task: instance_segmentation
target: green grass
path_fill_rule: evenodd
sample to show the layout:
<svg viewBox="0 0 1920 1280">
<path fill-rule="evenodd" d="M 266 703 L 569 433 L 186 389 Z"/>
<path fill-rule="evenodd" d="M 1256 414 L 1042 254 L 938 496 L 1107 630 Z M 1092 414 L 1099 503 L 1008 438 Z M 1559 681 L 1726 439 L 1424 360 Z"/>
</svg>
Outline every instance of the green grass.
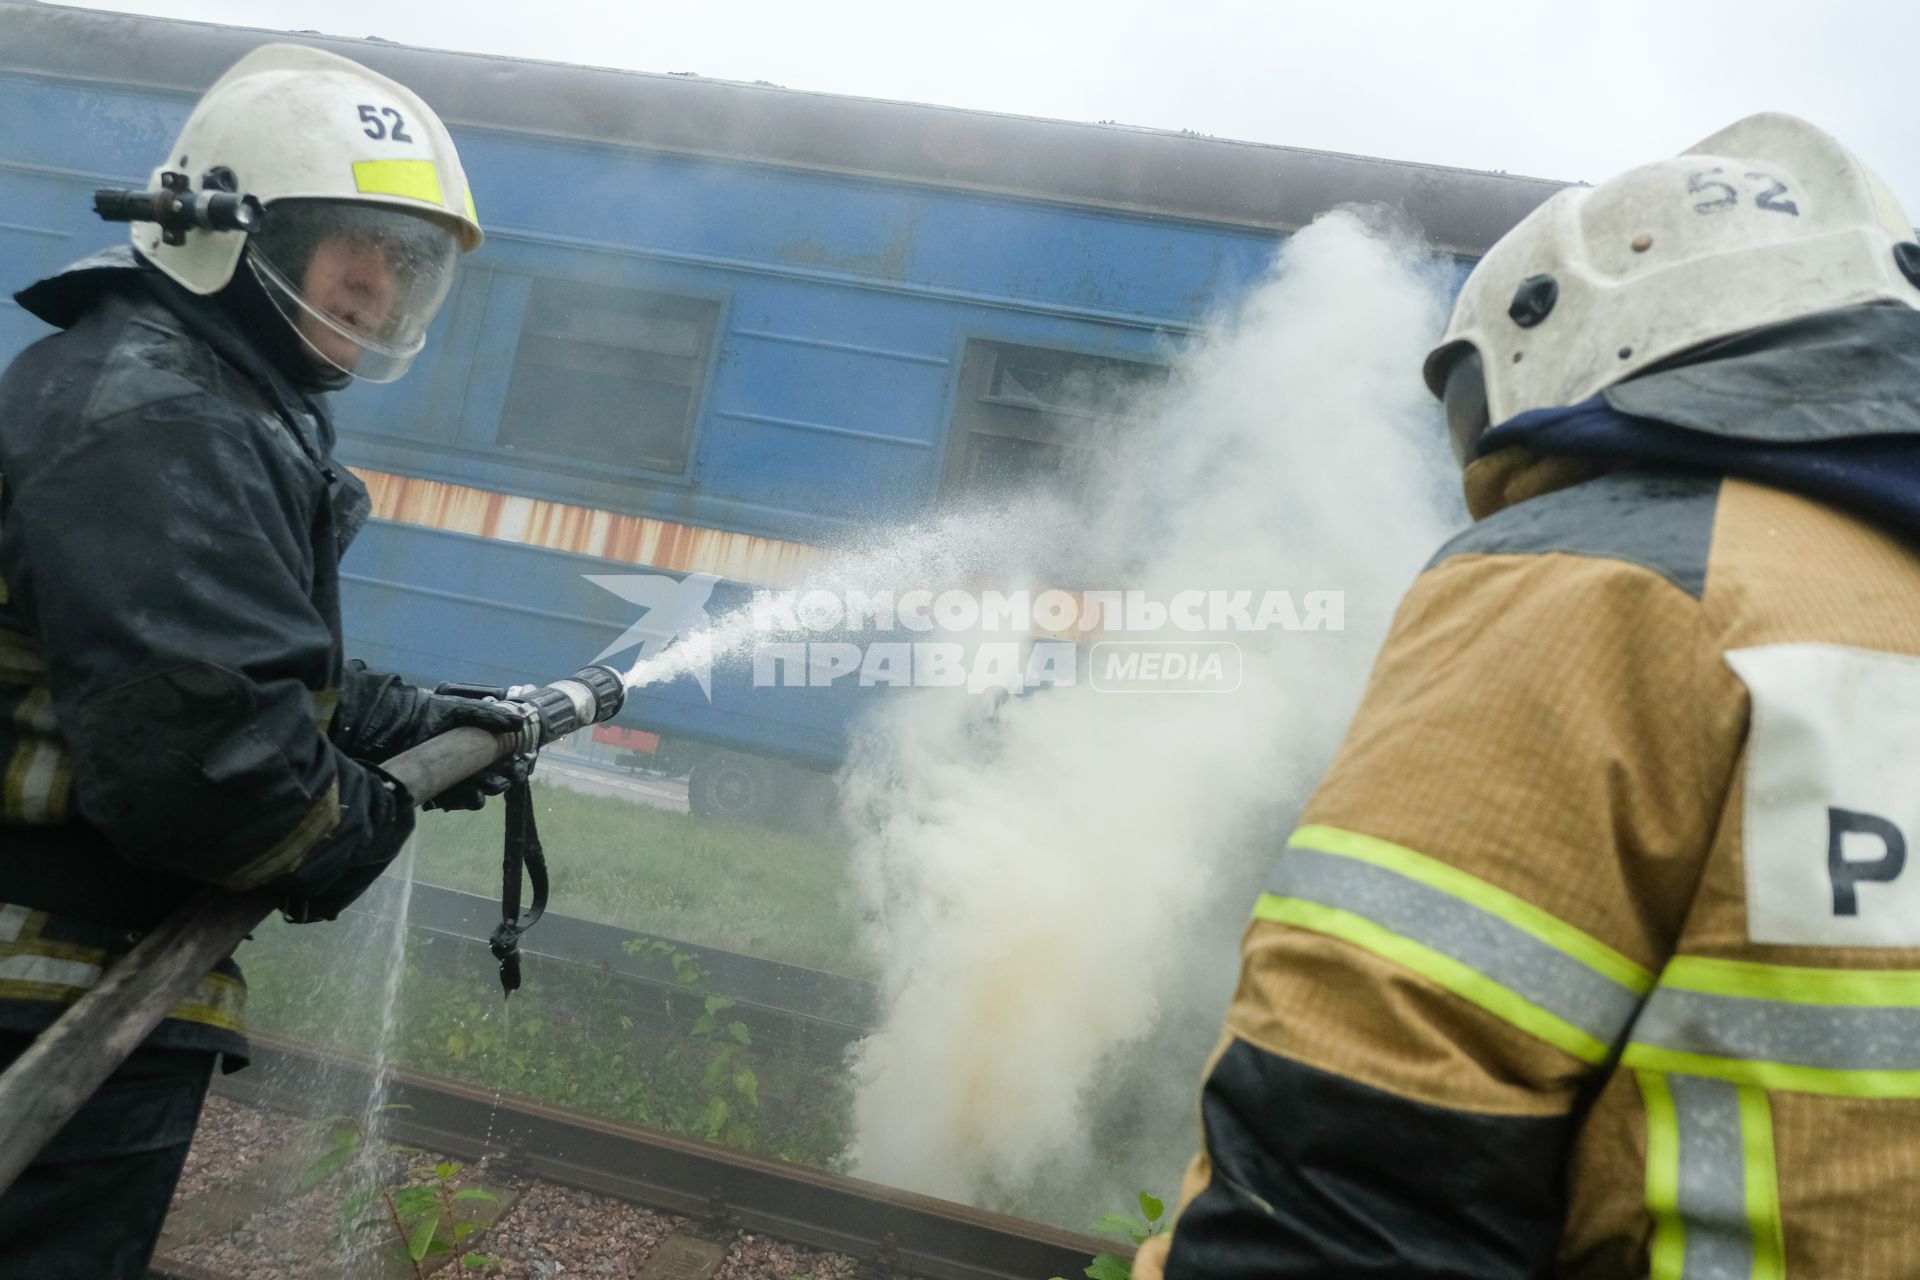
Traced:
<svg viewBox="0 0 1920 1280">
<path fill-rule="evenodd" d="M 462 944 L 412 931 L 387 1052 L 396 1063 L 516 1094 L 826 1168 L 843 1160 L 851 1097 L 844 1070 L 774 1044 L 754 1044 L 690 1030 L 705 992 L 689 990 L 690 1007 L 663 1021 L 658 999 L 592 966 L 539 963 L 524 988 L 504 1003 L 484 944 Z M 690 817 L 541 784 L 536 774 L 534 799 L 551 878 L 550 911 L 662 937 L 860 977 L 872 976 L 860 939 L 847 859 L 840 848 L 818 836 Z M 331 925 L 289 926 L 270 920 L 238 954 L 250 984 L 249 1023 L 257 1029 L 372 1057 L 382 1049 L 381 1009 L 394 961 L 392 927 L 349 914 Z M 495 800 L 481 813 L 422 813 L 413 857 L 417 881 L 498 897 L 504 805 Z M 423 947 L 461 947 L 456 977 L 422 965 Z M 716 1098 L 729 1103 L 724 1125 L 715 1121 Z"/>
<path fill-rule="evenodd" d="M 534 791 L 540 835 L 550 869 L 550 911 L 632 930 L 857 977 L 872 977 L 872 961 L 862 950 L 845 851 L 816 836 L 687 816 L 541 784 L 536 773 Z M 498 897 L 504 807 L 496 799 L 482 812 L 423 813 L 418 828 L 414 871 L 417 881 Z"/>
<path fill-rule="evenodd" d="M 503 1002 L 485 948 L 413 932 L 399 988 L 391 1037 L 382 1046 L 381 998 L 391 954 L 390 926 L 370 923 L 289 926 L 275 918 L 263 925 L 239 953 L 250 986 L 248 1019 L 252 1028 L 368 1058 L 381 1054 L 396 1064 L 644 1126 L 715 1140 L 753 1152 L 830 1169 L 841 1166 L 849 1128 L 850 1086 L 840 1065 L 728 1034 L 724 1011 L 713 1033 L 703 1036 L 689 1024 L 702 1007 L 704 988 L 688 988 L 677 1017 L 660 1017 L 656 999 L 593 967 L 543 965 L 537 980 Z M 453 976 L 422 969 L 420 948 L 452 945 L 463 951 Z M 725 1124 L 714 1121 L 716 1097 L 731 1105 Z M 752 1094 L 742 1095 L 743 1070 Z"/>
</svg>

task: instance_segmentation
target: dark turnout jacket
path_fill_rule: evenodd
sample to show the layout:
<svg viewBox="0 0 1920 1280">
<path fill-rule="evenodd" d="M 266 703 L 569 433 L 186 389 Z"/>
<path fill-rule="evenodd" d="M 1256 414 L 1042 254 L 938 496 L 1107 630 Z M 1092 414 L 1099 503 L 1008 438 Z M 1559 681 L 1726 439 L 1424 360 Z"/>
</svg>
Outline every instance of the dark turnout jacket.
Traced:
<svg viewBox="0 0 1920 1280">
<path fill-rule="evenodd" d="M 1442 549 L 1404 598 L 1344 744 L 1272 869 L 1243 942 L 1241 980 L 1200 1099 L 1203 1139 L 1173 1232 L 1141 1249 L 1140 1279 L 1677 1280 L 1739 1276 L 1895 1280 L 1913 1275 L 1920 1162 L 1920 652 L 1920 312 L 1866 307 L 1758 331 L 1691 364 L 1623 383 L 1584 405 L 1527 415 L 1490 433 L 1466 480 L 1476 524 Z"/>
<path fill-rule="evenodd" d="M 411 828 L 411 810 L 372 772 L 351 760 L 355 688 L 382 680 L 343 663 L 337 562 L 369 511 L 363 486 L 331 458 L 332 430 L 321 408 L 277 374 L 218 303 L 188 294 L 120 250 L 93 258 L 18 295 L 22 306 L 63 330 L 29 347 L 0 378 L 0 905 L 0 1026 L 35 1031 L 97 978 L 105 962 L 204 884 L 311 891 L 391 854 Z M 243 986 L 229 960 L 156 1032 L 153 1044 L 241 1052 Z"/>
</svg>

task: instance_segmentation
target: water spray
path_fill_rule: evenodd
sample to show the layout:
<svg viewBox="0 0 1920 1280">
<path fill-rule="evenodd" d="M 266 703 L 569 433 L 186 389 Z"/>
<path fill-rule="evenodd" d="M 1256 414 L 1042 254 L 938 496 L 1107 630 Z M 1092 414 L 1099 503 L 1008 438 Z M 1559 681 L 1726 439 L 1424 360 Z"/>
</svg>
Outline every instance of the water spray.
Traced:
<svg viewBox="0 0 1920 1280">
<path fill-rule="evenodd" d="M 242 893 L 207 888 L 147 934 L 0 1076 L 0 1193 L 4 1193 L 39 1152 L 178 1002 L 187 997 L 211 968 L 240 944 L 277 907 L 281 893 L 265 887 Z M 471 726 L 453 729 L 391 758 L 381 766 L 418 804 L 502 761 L 528 755 L 572 732 L 613 718 L 625 701 L 625 687 L 619 671 L 595 665 L 547 685 L 487 692 L 525 709 L 521 729 L 501 736 Z"/>
</svg>

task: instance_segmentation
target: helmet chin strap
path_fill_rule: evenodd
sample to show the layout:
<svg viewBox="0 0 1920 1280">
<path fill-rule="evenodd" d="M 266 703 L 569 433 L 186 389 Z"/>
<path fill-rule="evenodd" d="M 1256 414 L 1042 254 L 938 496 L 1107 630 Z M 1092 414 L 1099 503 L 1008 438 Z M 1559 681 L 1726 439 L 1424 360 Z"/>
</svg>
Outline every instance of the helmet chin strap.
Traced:
<svg viewBox="0 0 1920 1280">
<path fill-rule="evenodd" d="M 352 376 L 323 358 L 268 296 L 245 252 L 228 285 L 216 296 L 242 323 L 244 332 L 279 373 L 302 392 L 313 393 L 343 390 L 352 380 Z"/>
</svg>

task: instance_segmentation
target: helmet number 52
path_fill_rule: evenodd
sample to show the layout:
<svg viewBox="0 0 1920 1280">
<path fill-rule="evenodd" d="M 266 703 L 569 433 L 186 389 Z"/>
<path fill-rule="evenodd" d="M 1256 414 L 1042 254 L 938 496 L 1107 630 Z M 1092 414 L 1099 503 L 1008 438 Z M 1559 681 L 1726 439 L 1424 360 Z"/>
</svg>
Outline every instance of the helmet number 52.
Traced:
<svg viewBox="0 0 1920 1280">
<path fill-rule="evenodd" d="M 1690 174 L 1688 188 L 1690 194 L 1703 195 L 1713 191 L 1724 193 L 1711 199 L 1700 201 L 1693 206 L 1697 214 L 1710 214 L 1736 206 L 1742 193 L 1735 185 L 1716 175 L 1721 175 L 1724 171 L 1718 166 Z M 1786 184 L 1770 174 L 1762 172 L 1748 172 L 1743 175 L 1748 180 L 1767 184 L 1765 189 L 1754 196 L 1754 204 L 1758 209 L 1798 217 L 1798 205 L 1791 199 L 1778 199 L 1790 190 Z"/>
<path fill-rule="evenodd" d="M 390 107 L 377 109 L 369 104 L 359 104 L 358 111 L 360 119 L 367 127 L 362 130 L 370 138 L 380 141 L 389 137 L 394 141 L 408 143 L 415 141 L 405 130 L 404 120 L 398 111 Z M 391 121 L 390 130 L 387 121 L 381 120 L 383 115 Z"/>
</svg>

